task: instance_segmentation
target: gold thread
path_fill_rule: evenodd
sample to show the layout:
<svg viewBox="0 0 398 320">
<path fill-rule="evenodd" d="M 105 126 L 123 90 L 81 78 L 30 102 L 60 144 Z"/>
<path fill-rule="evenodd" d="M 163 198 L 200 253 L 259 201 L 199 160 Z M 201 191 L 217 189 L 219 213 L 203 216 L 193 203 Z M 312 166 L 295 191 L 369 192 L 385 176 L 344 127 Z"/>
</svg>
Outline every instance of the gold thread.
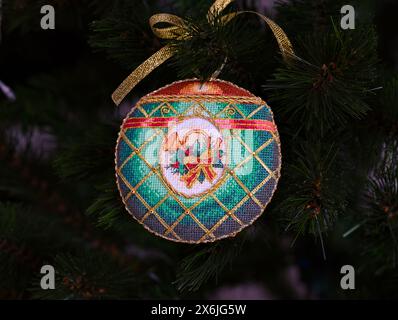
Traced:
<svg viewBox="0 0 398 320">
<path fill-rule="evenodd" d="M 234 134 L 233 134 L 239 141 L 247 150 L 265 169 L 275 180 L 276 178 L 273 172 L 268 168 L 258 156 L 257 154 L 263 149 L 260 147 L 261 150 L 256 150 L 256 152 L 253 152 L 247 144 L 238 136 Z"/>
<path fill-rule="evenodd" d="M 164 183 L 162 176 L 143 156 L 139 153 L 136 155 L 159 177 L 160 177 L 167 189 L 169 193 L 169 195 L 173 197 L 180 205 L 181 206 L 186 209 L 186 207 L 176 196 L 172 191 L 167 184 Z M 191 212 L 188 213 L 191 217 L 198 225 L 198 226 L 202 228 L 204 232 L 208 232 L 208 230 Z"/>
<path fill-rule="evenodd" d="M 158 215 L 156 211 L 153 210 L 145 200 L 145 199 L 142 198 L 138 192 L 133 193 L 149 211 L 153 211 L 152 213 L 154 214 L 159 221 L 165 228 L 166 229 L 169 227 L 162 218 Z M 127 187 L 128 187 L 131 191 L 132 187 L 124 176 L 125 175 L 119 175 L 119 176 L 123 181 Z M 173 230 L 173 234 L 176 238 L 181 240 L 181 239 Z M 138 219 L 137 221 L 139 221 Z"/>
<path fill-rule="evenodd" d="M 159 136 L 157 132 L 156 134 L 153 135 L 147 140 L 137 149 L 133 150 L 134 152 L 128 157 L 126 159 L 122 164 L 119 169 L 122 170 L 127 163 L 132 159 L 137 152 L 141 152 L 142 149 L 149 143 L 154 139 Z M 130 142 L 130 141 L 126 136 L 124 130 L 123 133 L 123 138 L 130 148 L 134 147 L 133 146 Z"/>
<path fill-rule="evenodd" d="M 156 209 L 159 208 L 169 197 L 168 193 L 167 195 L 156 204 L 151 211 L 149 211 L 145 214 L 141 220 L 142 223 L 147 219 L 150 214 L 153 214 L 154 210 L 158 210 Z"/>
<path fill-rule="evenodd" d="M 251 118 L 265 107 L 264 105 L 261 105 L 246 117 L 249 119 Z"/>
<path fill-rule="evenodd" d="M 136 193 L 140 186 L 145 183 L 147 179 L 149 179 L 150 176 L 154 174 L 151 170 L 135 187 L 126 195 L 125 200 L 126 201 L 128 201 L 131 196 Z M 118 171 L 119 175 L 121 175 L 122 174 L 120 170 Z"/>
<path fill-rule="evenodd" d="M 238 217 L 236 217 L 234 213 L 230 210 L 219 200 L 217 196 L 214 193 L 211 195 L 216 202 L 226 211 L 227 215 L 231 217 L 237 222 L 241 225 L 245 225 L 244 224 Z"/>
</svg>

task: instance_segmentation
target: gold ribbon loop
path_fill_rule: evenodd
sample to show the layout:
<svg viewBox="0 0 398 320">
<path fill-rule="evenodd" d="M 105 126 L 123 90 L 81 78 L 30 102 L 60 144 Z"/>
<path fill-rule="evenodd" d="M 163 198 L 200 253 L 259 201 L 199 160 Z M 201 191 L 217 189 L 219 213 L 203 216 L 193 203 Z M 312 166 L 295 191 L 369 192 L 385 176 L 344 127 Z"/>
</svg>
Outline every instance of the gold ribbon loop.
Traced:
<svg viewBox="0 0 398 320">
<path fill-rule="evenodd" d="M 156 36 L 162 39 L 181 39 L 184 37 L 185 31 L 184 29 L 185 21 L 181 18 L 175 15 L 160 13 L 162 14 L 156 14 L 150 17 L 149 21 L 151 29 Z M 161 23 L 168 25 L 172 25 L 167 27 L 157 27 L 156 25 Z"/>
<path fill-rule="evenodd" d="M 207 20 L 211 23 L 214 18 L 221 14 L 221 12 L 225 10 L 229 4 L 230 4 L 235 0 L 216 0 L 210 8 L 207 15 Z"/>
<path fill-rule="evenodd" d="M 174 50 L 170 45 L 166 45 L 148 59 L 133 71 L 122 83 L 115 91 L 112 95 L 112 99 L 116 105 L 119 105 L 121 102 L 134 87 L 154 70 L 174 55 Z M 150 26 L 154 34 L 161 39 L 169 39 L 182 40 L 187 39 L 190 35 L 186 33 L 185 20 L 177 16 L 170 14 L 160 13 L 152 16 L 149 21 Z M 283 57 L 287 61 L 294 54 L 293 47 L 289 39 L 280 26 L 270 19 L 259 13 L 252 11 L 241 11 L 230 13 L 220 17 L 221 24 L 225 25 L 241 14 L 248 13 L 254 14 L 261 18 L 269 27 L 273 33 L 278 43 L 279 48 Z M 207 18 L 209 23 L 213 23 L 215 17 L 219 16 L 226 7 L 235 0 L 216 0 L 208 11 Z M 167 26 L 158 26 L 158 24 L 164 24 Z"/>
</svg>

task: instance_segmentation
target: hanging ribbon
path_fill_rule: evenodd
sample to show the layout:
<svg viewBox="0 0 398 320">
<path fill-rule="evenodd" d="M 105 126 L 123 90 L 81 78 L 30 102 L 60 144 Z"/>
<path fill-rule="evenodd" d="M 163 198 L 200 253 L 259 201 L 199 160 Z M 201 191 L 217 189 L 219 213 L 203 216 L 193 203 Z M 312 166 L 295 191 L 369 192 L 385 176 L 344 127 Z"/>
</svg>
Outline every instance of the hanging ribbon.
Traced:
<svg viewBox="0 0 398 320">
<path fill-rule="evenodd" d="M 238 16 L 242 14 L 249 13 L 259 16 L 269 27 L 273 33 L 278 43 L 279 48 L 285 61 L 289 59 L 294 53 L 292 45 L 286 34 L 275 22 L 261 14 L 253 11 L 242 11 L 231 13 L 221 16 L 221 13 L 235 0 L 216 0 L 208 11 L 207 18 L 209 23 L 214 24 L 215 17 L 220 17 L 221 23 L 225 25 Z M 170 45 L 166 45 L 135 69 L 112 94 L 112 99 L 116 105 L 119 105 L 121 102 L 134 87 L 154 70 L 170 58 L 175 54 L 174 50 Z M 155 35 L 162 39 L 173 39 L 182 41 L 190 37 L 185 28 L 186 21 L 176 15 L 162 13 L 153 15 L 149 21 L 152 30 Z M 159 27 L 160 22 L 166 26 Z"/>
</svg>

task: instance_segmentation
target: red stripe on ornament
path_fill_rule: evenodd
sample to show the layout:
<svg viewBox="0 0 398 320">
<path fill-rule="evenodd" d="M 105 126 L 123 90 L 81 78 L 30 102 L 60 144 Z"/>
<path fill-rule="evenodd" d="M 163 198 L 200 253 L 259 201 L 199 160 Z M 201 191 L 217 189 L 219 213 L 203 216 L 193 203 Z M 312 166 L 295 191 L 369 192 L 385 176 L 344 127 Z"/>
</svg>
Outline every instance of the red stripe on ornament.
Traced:
<svg viewBox="0 0 398 320">
<path fill-rule="evenodd" d="M 260 130 L 274 132 L 276 131 L 276 127 L 274 123 L 270 121 L 264 120 L 257 120 L 237 119 L 217 119 L 215 121 L 217 125 L 220 129 L 231 129 L 254 130 Z"/>
<path fill-rule="evenodd" d="M 131 128 L 150 127 L 167 127 L 169 126 L 171 122 L 175 122 L 179 119 L 178 118 L 172 117 L 168 118 L 131 118 L 126 121 L 124 125 L 124 128 Z"/>
<path fill-rule="evenodd" d="M 263 131 L 276 132 L 276 127 L 274 123 L 270 121 L 264 120 L 233 119 L 215 119 L 214 122 L 220 129 L 227 129 L 250 130 L 258 130 Z M 142 128 L 152 128 L 167 127 L 171 126 L 172 121 L 175 123 L 182 120 L 176 117 L 171 117 L 169 118 L 131 118 L 127 120 L 124 124 L 123 129 Z"/>
</svg>

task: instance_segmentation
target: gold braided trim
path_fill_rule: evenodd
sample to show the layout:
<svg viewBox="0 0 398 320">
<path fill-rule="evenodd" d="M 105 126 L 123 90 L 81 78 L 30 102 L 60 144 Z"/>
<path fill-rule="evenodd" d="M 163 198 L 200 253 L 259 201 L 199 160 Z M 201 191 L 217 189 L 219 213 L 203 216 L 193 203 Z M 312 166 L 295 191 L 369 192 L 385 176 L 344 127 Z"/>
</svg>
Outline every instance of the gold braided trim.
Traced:
<svg viewBox="0 0 398 320">
<path fill-rule="evenodd" d="M 154 96 L 148 96 L 141 100 L 142 101 L 141 105 L 147 103 L 154 103 L 158 102 L 160 103 L 165 101 L 180 102 L 199 101 L 204 102 L 202 101 L 217 102 L 226 102 L 235 103 L 259 104 L 259 106 L 262 102 L 262 99 L 255 97 L 230 96 L 225 96 L 203 95 L 188 95 L 190 96 L 182 95 L 158 95 Z"/>
</svg>

